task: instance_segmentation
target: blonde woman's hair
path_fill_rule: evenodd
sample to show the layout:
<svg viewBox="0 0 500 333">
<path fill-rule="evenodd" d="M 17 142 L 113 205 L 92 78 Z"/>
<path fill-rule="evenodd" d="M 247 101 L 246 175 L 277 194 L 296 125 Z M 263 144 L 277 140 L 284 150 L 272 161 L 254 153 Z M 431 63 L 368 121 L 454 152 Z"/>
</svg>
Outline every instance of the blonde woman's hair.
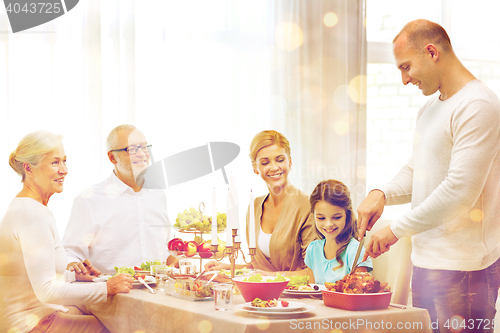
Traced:
<svg viewBox="0 0 500 333">
<path fill-rule="evenodd" d="M 117 149 L 118 141 L 118 132 L 124 130 L 132 130 L 130 131 L 137 129 L 134 125 L 126 124 L 122 124 L 112 129 L 107 138 L 106 143 L 106 147 L 108 152 L 112 150 L 113 149 Z"/>
<path fill-rule="evenodd" d="M 251 142 L 250 149 L 250 158 L 253 166 L 255 167 L 256 163 L 256 158 L 259 151 L 264 148 L 273 145 L 277 145 L 285 149 L 285 150 L 289 158 L 291 151 L 289 142 L 284 135 L 276 131 L 272 130 L 267 130 L 261 132 L 254 136 Z"/>
<path fill-rule="evenodd" d="M 37 166 L 43 159 L 45 155 L 56 150 L 62 143 L 63 135 L 57 135 L 45 130 L 39 130 L 28 134 L 22 138 L 17 147 L 9 156 L 9 164 L 14 170 L 18 174 L 22 176 L 22 183 L 25 179 L 25 171 L 22 163 L 28 163 L 33 166 Z"/>
</svg>

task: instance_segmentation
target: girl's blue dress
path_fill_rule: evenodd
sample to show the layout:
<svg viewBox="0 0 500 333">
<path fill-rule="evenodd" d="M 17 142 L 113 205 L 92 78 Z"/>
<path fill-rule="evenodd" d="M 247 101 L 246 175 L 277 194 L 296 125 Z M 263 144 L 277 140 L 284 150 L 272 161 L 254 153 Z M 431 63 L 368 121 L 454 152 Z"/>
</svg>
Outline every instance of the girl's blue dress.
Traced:
<svg viewBox="0 0 500 333">
<path fill-rule="evenodd" d="M 335 258 L 331 260 L 326 260 L 324 253 L 324 246 L 327 239 L 317 240 L 310 243 L 306 250 L 305 263 L 314 273 L 315 283 L 319 284 L 323 284 L 326 282 L 335 282 L 341 279 L 346 275 L 350 273 L 357 250 L 359 242 L 352 237 L 345 250 L 341 254 L 341 258 L 344 264 L 341 268 L 334 270 L 332 269 L 340 264 L 338 262 Z M 369 258 L 359 266 L 366 266 L 370 272 L 373 268 L 371 258 Z M 362 261 L 365 251 L 363 247 L 359 258 L 358 263 Z"/>
</svg>

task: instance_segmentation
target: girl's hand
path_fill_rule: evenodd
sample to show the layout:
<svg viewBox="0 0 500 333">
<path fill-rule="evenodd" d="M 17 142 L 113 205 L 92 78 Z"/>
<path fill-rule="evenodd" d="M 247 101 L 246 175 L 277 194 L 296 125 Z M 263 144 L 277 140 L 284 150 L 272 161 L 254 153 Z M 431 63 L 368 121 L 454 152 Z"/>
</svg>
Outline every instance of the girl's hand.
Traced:
<svg viewBox="0 0 500 333">
<path fill-rule="evenodd" d="M 121 273 L 111 278 L 107 281 L 106 280 L 108 296 L 110 296 L 114 295 L 118 293 L 128 293 L 132 287 L 132 285 L 134 281 L 133 277 L 129 274 L 125 273 Z"/>
</svg>

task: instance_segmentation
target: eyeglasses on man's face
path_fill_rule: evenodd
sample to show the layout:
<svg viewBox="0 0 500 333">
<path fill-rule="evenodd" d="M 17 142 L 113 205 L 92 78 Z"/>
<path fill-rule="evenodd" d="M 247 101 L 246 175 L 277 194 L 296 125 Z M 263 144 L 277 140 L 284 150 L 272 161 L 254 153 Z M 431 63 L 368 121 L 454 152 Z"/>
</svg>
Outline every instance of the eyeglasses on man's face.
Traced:
<svg viewBox="0 0 500 333">
<path fill-rule="evenodd" d="M 132 145 L 125 148 L 119 149 L 109 150 L 113 152 L 122 151 L 126 151 L 129 155 L 133 155 L 137 153 L 139 149 L 139 148 L 145 153 L 149 153 L 149 149 L 153 146 L 151 144 L 147 145 L 145 144 L 141 144 L 143 145 Z"/>
</svg>

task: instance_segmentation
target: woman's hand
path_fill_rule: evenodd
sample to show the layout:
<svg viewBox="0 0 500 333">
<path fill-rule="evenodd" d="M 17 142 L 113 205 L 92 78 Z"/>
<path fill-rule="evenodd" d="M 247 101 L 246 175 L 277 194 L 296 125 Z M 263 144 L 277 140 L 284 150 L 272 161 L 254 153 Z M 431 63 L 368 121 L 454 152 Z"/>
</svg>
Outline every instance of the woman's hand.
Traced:
<svg viewBox="0 0 500 333">
<path fill-rule="evenodd" d="M 109 297 L 118 293 L 128 293 L 132 287 L 132 285 L 134 281 L 133 277 L 129 274 L 127 273 L 122 273 L 110 278 L 107 282 L 106 280 L 107 288 L 107 293 Z"/>
<path fill-rule="evenodd" d="M 229 270 L 231 269 L 231 265 L 226 263 L 224 263 L 214 260 L 213 260 L 204 265 L 204 270 L 207 271 L 211 271 L 220 270 L 222 269 Z"/>
<path fill-rule="evenodd" d="M 280 273 L 282 272 L 278 272 L 266 271 L 258 269 L 259 270 L 255 270 L 256 273 L 260 273 L 262 277 L 263 276 L 275 276 L 276 278 L 277 274 L 285 275 Z"/>
<path fill-rule="evenodd" d="M 75 277 L 77 281 L 92 281 L 93 279 L 101 274 L 101 272 L 94 268 L 91 263 L 89 259 L 87 259 L 81 262 L 73 262 L 67 265 L 67 270 L 76 272 L 75 273 Z"/>
</svg>

